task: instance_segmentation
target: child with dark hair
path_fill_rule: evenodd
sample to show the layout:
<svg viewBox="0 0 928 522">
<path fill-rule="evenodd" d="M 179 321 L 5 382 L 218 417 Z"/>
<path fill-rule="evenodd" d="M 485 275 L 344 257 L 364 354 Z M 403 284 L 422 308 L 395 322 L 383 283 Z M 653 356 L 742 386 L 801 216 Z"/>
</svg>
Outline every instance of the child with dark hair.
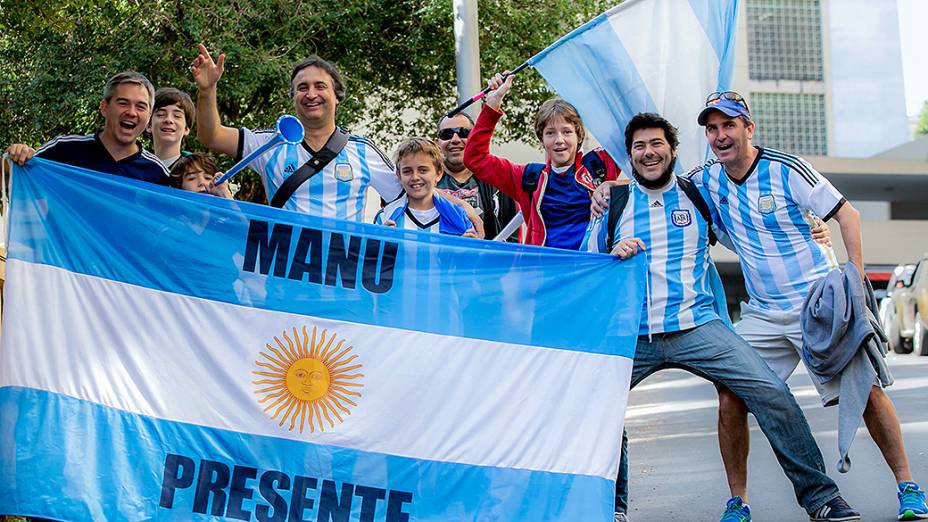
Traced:
<svg viewBox="0 0 928 522">
<path fill-rule="evenodd" d="M 169 170 L 182 155 L 186 154 L 183 150 L 183 140 L 189 134 L 195 118 L 195 109 L 192 99 L 188 94 L 173 87 L 162 87 L 155 92 L 153 112 L 148 129 L 152 136 L 153 147 L 155 154 Z"/>
<path fill-rule="evenodd" d="M 224 182 L 218 186 L 213 185 L 214 180 L 221 176 L 222 172 L 218 170 L 214 160 L 209 156 L 197 153 L 193 153 L 179 158 L 173 165 L 171 171 L 171 178 L 172 186 L 188 191 L 209 194 L 229 199 L 233 197 L 228 186 L 228 182 Z"/>
</svg>

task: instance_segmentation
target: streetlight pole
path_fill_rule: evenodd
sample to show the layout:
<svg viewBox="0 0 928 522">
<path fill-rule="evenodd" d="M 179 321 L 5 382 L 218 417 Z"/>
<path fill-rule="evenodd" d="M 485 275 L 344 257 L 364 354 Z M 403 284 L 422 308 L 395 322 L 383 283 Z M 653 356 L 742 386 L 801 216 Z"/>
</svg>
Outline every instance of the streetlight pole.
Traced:
<svg viewBox="0 0 928 522">
<path fill-rule="evenodd" d="M 477 4 L 477 0 L 453 0 L 457 90 L 458 103 L 462 103 L 480 90 L 481 86 L 480 77 Z M 472 106 L 466 110 L 473 117 L 476 109 Z"/>
</svg>

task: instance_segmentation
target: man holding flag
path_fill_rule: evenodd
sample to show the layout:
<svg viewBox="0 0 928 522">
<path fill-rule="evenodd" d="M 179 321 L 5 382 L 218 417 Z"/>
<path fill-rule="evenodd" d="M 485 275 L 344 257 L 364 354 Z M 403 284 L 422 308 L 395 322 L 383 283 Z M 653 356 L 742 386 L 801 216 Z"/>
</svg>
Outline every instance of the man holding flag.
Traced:
<svg viewBox="0 0 928 522">
<path fill-rule="evenodd" d="M 104 119 L 103 129 L 95 134 L 59 136 L 36 150 L 25 144 L 13 144 L 6 149 L 12 162 L 22 165 L 34 156 L 92 170 L 164 185 L 169 184 L 169 173 L 156 156 L 143 148 L 138 139 L 147 127 L 151 118 L 154 99 L 154 89 L 150 81 L 141 73 L 126 70 L 115 75 L 106 82 L 99 110 Z"/>
</svg>

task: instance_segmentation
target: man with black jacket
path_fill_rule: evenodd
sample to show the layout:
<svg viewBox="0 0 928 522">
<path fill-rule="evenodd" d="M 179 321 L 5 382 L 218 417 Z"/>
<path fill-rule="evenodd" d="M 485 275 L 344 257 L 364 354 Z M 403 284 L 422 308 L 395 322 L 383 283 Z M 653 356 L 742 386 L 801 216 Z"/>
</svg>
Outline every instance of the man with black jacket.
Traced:
<svg viewBox="0 0 928 522">
<path fill-rule="evenodd" d="M 463 112 L 450 118 L 444 117 L 438 123 L 438 144 L 444 156 L 444 174 L 437 183 L 437 188 L 466 202 L 475 208 L 483 220 L 486 239 L 493 239 L 518 212 L 514 201 L 494 187 L 474 177 L 471 171 L 466 168 L 463 162 L 463 152 L 470 132 L 474 125 L 472 118 Z M 506 240 L 517 241 L 517 232 Z"/>
</svg>

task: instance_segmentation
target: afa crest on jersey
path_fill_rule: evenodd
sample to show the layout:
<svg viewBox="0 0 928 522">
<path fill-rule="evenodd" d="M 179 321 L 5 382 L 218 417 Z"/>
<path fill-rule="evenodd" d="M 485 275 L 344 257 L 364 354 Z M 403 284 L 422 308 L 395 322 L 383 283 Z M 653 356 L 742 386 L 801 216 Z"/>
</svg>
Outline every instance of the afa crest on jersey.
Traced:
<svg viewBox="0 0 928 522">
<path fill-rule="evenodd" d="M 773 195 L 769 194 L 763 194 L 758 199 L 758 207 L 759 211 L 763 214 L 768 214 L 773 213 L 776 209 L 776 203 Z"/>
<path fill-rule="evenodd" d="M 336 180 L 343 182 L 350 182 L 353 178 L 353 170 L 351 165 L 347 163 L 338 163 L 335 167 L 335 172 L 334 176 Z"/>
<path fill-rule="evenodd" d="M 686 209 L 680 209 L 672 211 L 671 218 L 674 225 L 678 227 L 685 227 L 690 225 L 692 220 L 690 211 Z"/>
</svg>

